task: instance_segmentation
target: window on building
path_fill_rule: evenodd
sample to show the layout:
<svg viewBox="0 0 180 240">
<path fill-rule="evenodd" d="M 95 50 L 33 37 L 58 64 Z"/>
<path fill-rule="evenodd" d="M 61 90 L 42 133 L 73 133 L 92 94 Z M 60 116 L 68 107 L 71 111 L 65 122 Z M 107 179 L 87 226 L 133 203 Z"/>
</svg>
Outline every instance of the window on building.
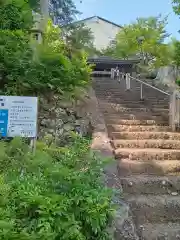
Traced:
<svg viewBox="0 0 180 240">
<path fill-rule="evenodd" d="M 33 36 L 34 39 L 38 41 L 39 39 L 39 34 L 37 33 L 36 32 Z"/>
</svg>

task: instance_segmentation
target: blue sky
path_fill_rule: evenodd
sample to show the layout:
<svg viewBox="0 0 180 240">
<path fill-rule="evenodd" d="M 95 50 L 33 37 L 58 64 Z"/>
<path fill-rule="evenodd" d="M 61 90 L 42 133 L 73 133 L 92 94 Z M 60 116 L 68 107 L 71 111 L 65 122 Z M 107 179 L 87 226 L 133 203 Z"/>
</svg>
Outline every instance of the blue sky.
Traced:
<svg viewBox="0 0 180 240">
<path fill-rule="evenodd" d="M 180 28 L 180 19 L 174 14 L 172 9 L 171 0 L 82 0 L 82 3 L 80 3 L 80 0 L 75 0 L 78 10 L 82 12 L 82 14 L 79 19 L 81 19 L 95 15 L 99 16 L 114 22 L 121 25 L 128 24 L 130 23 L 138 17 L 142 17 L 155 16 L 159 15 L 160 13 L 164 16 L 169 15 L 168 22 L 167 31 L 175 37 L 180 39 L 180 34 L 177 32 Z"/>
</svg>

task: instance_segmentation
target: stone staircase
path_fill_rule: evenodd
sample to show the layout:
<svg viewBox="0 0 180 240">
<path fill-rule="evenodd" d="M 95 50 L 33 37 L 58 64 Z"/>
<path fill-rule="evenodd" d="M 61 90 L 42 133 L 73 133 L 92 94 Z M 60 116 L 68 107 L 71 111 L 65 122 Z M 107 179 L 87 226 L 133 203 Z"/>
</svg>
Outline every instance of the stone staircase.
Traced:
<svg viewBox="0 0 180 240">
<path fill-rule="evenodd" d="M 143 90 L 145 101 L 140 101 L 140 85 L 135 80 L 131 81 L 131 90 L 125 91 L 125 80 L 118 81 L 107 78 L 96 78 L 93 82 L 94 88 L 99 102 L 100 108 L 104 115 L 105 120 L 115 157 L 118 163 L 118 173 L 124 193 L 124 197 L 130 207 L 140 240 L 157 240 L 161 239 L 170 240 L 180 239 L 180 133 L 176 132 L 172 132 L 168 125 L 168 118 L 169 101 L 168 96 L 155 90 L 145 86 Z"/>
</svg>

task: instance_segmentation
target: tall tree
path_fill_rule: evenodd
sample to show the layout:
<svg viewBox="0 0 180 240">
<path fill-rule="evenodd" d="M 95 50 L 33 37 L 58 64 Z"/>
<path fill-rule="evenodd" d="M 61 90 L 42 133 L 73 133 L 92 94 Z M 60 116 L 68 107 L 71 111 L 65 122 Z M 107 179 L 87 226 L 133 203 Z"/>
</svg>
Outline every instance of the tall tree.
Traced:
<svg viewBox="0 0 180 240">
<path fill-rule="evenodd" d="M 120 31 L 117 35 L 115 41 L 107 48 L 107 53 L 116 57 L 127 59 L 128 58 L 136 56 L 142 56 L 148 61 L 146 62 L 153 61 L 158 65 L 164 65 L 168 61 L 167 57 L 163 57 L 168 55 L 168 46 L 163 43 L 168 35 L 165 29 L 167 22 L 167 18 L 163 18 L 160 16 L 157 17 L 139 18 L 133 23 L 129 25 L 125 25 Z M 106 51 L 103 53 L 106 54 Z M 138 40 L 141 39 L 141 41 Z"/>
<path fill-rule="evenodd" d="M 73 0 L 49 0 L 49 13 L 51 17 L 54 21 L 54 23 L 60 26 L 63 26 L 72 23 L 75 19 L 76 15 L 79 14 L 79 11 L 77 10 Z M 26 0 L 35 11 L 40 11 L 40 1 L 42 0 Z"/>
<path fill-rule="evenodd" d="M 175 67 L 179 69 L 180 67 L 180 41 L 176 40 L 175 39 L 173 43 L 174 49 L 174 57 L 173 55 L 174 65 L 177 66 Z M 180 17 L 180 0 L 172 0 L 172 4 L 174 12 L 174 13 Z M 176 77 L 176 81 L 179 86 L 180 86 L 180 77 L 178 75 L 178 71 L 176 71 L 177 76 Z"/>
<path fill-rule="evenodd" d="M 176 15 L 180 15 L 180 0 L 172 0 L 173 9 Z"/>
<path fill-rule="evenodd" d="M 63 26 L 73 22 L 74 21 L 77 14 L 79 14 L 79 11 L 77 10 L 73 0 L 50 0 L 50 1 L 52 8 L 50 8 L 50 13 L 55 20 L 57 25 Z"/>
<path fill-rule="evenodd" d="M 4 1 L 0 1 L 0 29 L 2 29 L 7 30 L 5 29 L 13 30 L 24 29 L 28 30 L 32 27 L 33 23 L 32 12 L 29 5 L 26 0 L 2 0 Z"/>
<path fill-rule="evenodd" d="M 26 0 L 27 4 L 28 2 L 30 6 L 33 10 L 38 11 L 40 10 L 40 0 Z"/>
<path fill-rule="evenodd" d="M 75 23 L 73 24 L 67 26 L 67 27 L 63 29 L 63 33 L 66 40 L 66 42 L 70 47 L 73 50 L 77 49 L 78 50 L 82 49 L 86 51 L 87 53 L 91 55 L 96 53 L 96 50 L 93 43 L 94 37 L 90 29 L 85 26 L 84 24 L 80 23 Z"/>
</svg>

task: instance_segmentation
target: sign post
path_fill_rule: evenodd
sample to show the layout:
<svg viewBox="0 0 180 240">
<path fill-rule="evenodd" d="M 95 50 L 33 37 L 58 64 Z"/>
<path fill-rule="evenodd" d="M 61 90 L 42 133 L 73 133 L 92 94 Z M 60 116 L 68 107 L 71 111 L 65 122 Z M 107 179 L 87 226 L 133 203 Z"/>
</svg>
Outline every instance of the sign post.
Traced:
<svg viewBox="0 0 180 240">
<path fill-rule="evenodd" d="M 37 119 L 38 111 L 37 104 L 38 106 L 38 101 L 37 97 L 33 97 L 13 96 L 0 96 L 0 133 L 1 137 L 18 137 L 16 136 L 30 138 L 31 140 L 32 149 L 34 150 L 35 149 L 37 134 Z"/>
</svg>

